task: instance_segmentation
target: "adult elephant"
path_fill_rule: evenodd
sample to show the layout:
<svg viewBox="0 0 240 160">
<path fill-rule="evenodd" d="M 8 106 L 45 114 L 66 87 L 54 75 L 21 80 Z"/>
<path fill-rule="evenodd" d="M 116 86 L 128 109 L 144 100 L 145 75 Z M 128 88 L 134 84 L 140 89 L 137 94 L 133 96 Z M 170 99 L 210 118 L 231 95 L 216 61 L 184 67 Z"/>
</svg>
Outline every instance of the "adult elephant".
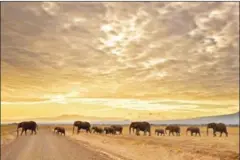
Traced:
<svg viewBox="0 0 240 160">
<path fill-rule="evenodd" d="M 36 129 L 38 129 L 38 126 L 36 122 L 34 121 L 25 121 L 18 123 L 17 128 L 17 137 L 19 133 L 19 128 L 22 128 L 21 135 L 22 135 L 24 131 L 26 136 L 27 133 L 27 130 L 31 130 L 32 132 L 31 133 L 32 135 L 34 131 L 36 135 L 37 134 Z"/>
<path fill-rule="evenodd" d="M 135 128 L 136 130 L 136 135 L 140 135 L 139 132 L 139 131 L 143 131 L 145 136 L 147 131 L 148 132 L 150 137 L 151 135 L 151 127 L 150 123 L 144 121 L 142 122 L 132 122 L 129 127 L 129 134 L 131 134 L 131 129 L 133 129 L 133 132 Z"/>
<path fill-rule="evenodd" d="M 225 124 L 223 123 L 210 123 L 208 124 L 207 125 L 207 136 L 208 134 L 208 129 L 211 128 L 213 129 L 213 136 L 215 137 L 216 136 L 216 132 L 220 132 L 220 138 L 222 135 L 222 133 L 225 133 L 226 137 L 228 136 L 227 128 Z"/>
<path fill-rule="evenodd" d="M 123 127 L 120 125 L 112 125 L 109 127 L 115 128 L 113 129 L 117 132 L 119 132 L 119 134 L 122 134 Z"/>
<path fill-rule="evenodd" d="M 199 127 L 191 126 L 192 127 L 188 127 L 186 130 L 186 136 L 188 132 L 191 132 L 191 136 L 193 136 L 194 133 L 196 137 L 198 133 L 199 136 L 201 136 L 200 132 L 200 128 Z"/>
<path fill-rule="evenodd" d="M 170 135 L 171 133 L 174 137 L 174 133 L 176 133 L 177 136 L 180 136 L 180 127 L 177 125 L 169 125 L 165 128 L 165 132 L 168 133 L 166 131 L 169 130 L 169 137 Z"/>
<path fill-rule="evenodd" d="M 91 129 L 90 131 L 91 126 L 89 122 L 81 121 L 75 121 L 73 125 L 73 133 L 74 135 L 74 131 L 75 127 L 79 128 L 77 129 L 77 133 L 79 133 L 81 129 L 82 129 L 86 130 L 87 134 L 88 132 L 91 133 Z"/>
</svg>

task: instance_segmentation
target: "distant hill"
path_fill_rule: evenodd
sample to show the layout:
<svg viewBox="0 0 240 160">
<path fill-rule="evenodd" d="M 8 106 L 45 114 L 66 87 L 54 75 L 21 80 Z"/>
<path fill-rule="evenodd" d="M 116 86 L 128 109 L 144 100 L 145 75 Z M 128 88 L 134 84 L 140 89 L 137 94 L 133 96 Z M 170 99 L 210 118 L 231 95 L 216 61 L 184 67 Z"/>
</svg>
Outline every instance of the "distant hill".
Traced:
<svg viewBox="0 0 240 160">
<path fill-rule="evenodd" d="M 190 119 L 174 120 L 158 121 L 150 121 L 150 123 L 155 124 L 190 124 L 188 125 L 195 124 L 206 124 L 210 122 L 214 122 L 219 123 L 221 122 L 226 124 L 237 125 L 239 124 L 239 112 L 235 113 L 226 115 L 210 116 L 194 118 Z"/>
<path fill-rule="evenodd" d="M 105 118 L 91 117 L 87 117 L 80 115 L 60 115 L 62 116 L 52 117 L 32 118 L 27 120 L 33 120 L 39 122 L 37 123 L 46 124 L 71 124 L 76 120 L 91 121 L 92 124 L 118 124 L 127 125 L 131 123 L 131 121 L 129 120 L 124 120 L 116 118 Z M 147 120 L 152 124 L 156 125 L 171 124 L 176 124 L 197 125 L 206 124 L 212 122 L 220 123 L 221 122 L 230 125 L 239 125 L 239 112 L 231 114 L 214 116 L 201 117 L 189 119 L 185 119 L 167 120 Z M 26 120 L 26 119 L 16 120 L 12 120 L 14 119 L 9 120 L 5 119 L 7 120 L 2 120 L 1 124 L 17 122 Z"/>
<path fill-rule="evenodd" d="M 112 117 L 102 118 L 91 116 L 87 116 L 71 114 L 66 114 L 62 115 L 54 117 L 48 117 L 30 118 L 12 119 L 2 119 L 1 123 L 3 124 L 6 123 L 14 123 L 16 122 L 32 120 L 37 122 L 46 123 L 71 123 L 76 120 L 89 121 L 111 121 L 120 120 L 122 119 Z"/>
</svg>

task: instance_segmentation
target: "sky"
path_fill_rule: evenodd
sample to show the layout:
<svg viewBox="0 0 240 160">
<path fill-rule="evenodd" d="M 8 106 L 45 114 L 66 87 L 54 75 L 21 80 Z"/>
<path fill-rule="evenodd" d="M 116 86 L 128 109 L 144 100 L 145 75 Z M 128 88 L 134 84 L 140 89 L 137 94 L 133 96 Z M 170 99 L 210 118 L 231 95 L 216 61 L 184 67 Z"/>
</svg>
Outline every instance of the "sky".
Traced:
<svg viewBox="0 0 240 160">
<path fill-rule="evenodd" d="M 239 111 L 239 16 L 239 2 L 233 2 L 100 2 L 2 2 L 1 7 L 1 112 L 2 119 L 19 119 L 23 118 L 80 115 L 86 117 L 132 119 L 178 119 L 234 113 Z"/>
</svg>

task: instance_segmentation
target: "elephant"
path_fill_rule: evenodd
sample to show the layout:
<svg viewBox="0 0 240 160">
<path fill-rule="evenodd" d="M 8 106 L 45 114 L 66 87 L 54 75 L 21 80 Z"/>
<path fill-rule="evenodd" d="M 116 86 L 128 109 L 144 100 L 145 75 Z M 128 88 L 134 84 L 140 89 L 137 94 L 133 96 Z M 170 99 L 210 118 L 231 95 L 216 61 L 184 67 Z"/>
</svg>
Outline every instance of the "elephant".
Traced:
<svg viewBox="0 0 240 160">
<path fill-rule="evenodd" d="M 32 121 L 25 121 L 18 123 L 17 128 L 17 137 L 18 135 L 19 128 L 22 128 L 21 135 L 22 135 L 24 131 L 26 136 L 27 133 L 27 130 L 31 130 L 32 132 L 31 133 L 32 135 L 34 131 L 36 135 L 37 134 L 36 129 L 38 130 L 38 126 L 36 122 Z"/>
<path fill-rule="evenodd" d="M 119 132 L 119 134 L 122 134 L 123 127 L 120 125 L 111 125 L 110 127 L 114 128 L 116 132 Z"/>
<path fill-rule="evenodd" d="M 77 133 L 77 135 L 80 131 L 82 129 L 86 130 L 87 134 L 88 132 L 91 133 L 91 129 L 90 131 L 91 126 L 89 122 L 79 121 L 75 121 L 73 125 L 73 135 L 74 133 L 74 128 L 77 127 L 78 128 Z"/>
<path fill-rule="evenodd" d="M 65 137 L 65 128 L 61 127 L 55 127 L 54 130 L 54 132 L 57 131 L 56 133 L 59 134 L 60 132 L 62 136 L 62 133 Z"/>
<path fill-rule="evenodd" d="M 165 135 L 164 129 L 155 129 L 155 136 L 157 134 L 158 137 L 160 133 L 161 137 L 162 135 L 166 136 Z"/>
<path fill-rule="evenodd" d="M 54 133 L 61 127 L 55 127 L 53 131 Z"/>
<path fill-rule="evenodd" d="M 140 122 L 132 122 L 129 127 L 129 134 L 131 134 L 131 129 L 133 129 L 133 133 L 135 128 L 136 130 L 136 135 L 140 135 L 139 132 L 139 131 L 143 131 L 145 136 L 147 131 L 148 133 L 149 131 L 149 136 L 151 136 L 151 127 L 150 123 L 144 121 L 142 122 L 138 121 Z"/>
<path fill-rule="evenodd" d="M 222 133 L 225 133 L 226 137 L 228 137 L 228 134 L 226 125 L 223 123 L 210 123 L 208 124 L 207 125 L 207 136 L 208 134 L 208 129 L 211 128 L 213 129 L 213 136 L 215 137 L 216 136 L 216 132 L 220 132 L 220 138 L 222 135 Z"/>
<path fill-rule="evenodd" d="M 96 126 L 92 127 L 93 133 L 95 133 L 95 132 L 100 134 L 103 133 L 104 130 L 102 128 Z"/>
<path fill-rule="evenodd" d="M 191 132 L 191 135 L 192 137 L 194 132 L 196 137 L 198 133 L 199 136 L 201 136 L 199 127 L 191 126 L 192 127 L 188 127 L 186 131 L 186 136 L 189 131 Z"/>
<path fill-rule="evenodd" d="M 116 132 L 115 128 L 111 127 L 104 127 L 104 130 L 106 134 L 111 134 L 115 135 L 116 133 Z"/>
<path fill-rule="evenodd" d="M 168 133 L 166 131 L 169 130 L 169 137 L 170 135 L 171 133 L 174 137 L 174 133 L 176 133 L 177 136 L 180 136 L 180 127 L 177 125 L 169 125 L 165 128 L 165 132 Z"/>
</svg>

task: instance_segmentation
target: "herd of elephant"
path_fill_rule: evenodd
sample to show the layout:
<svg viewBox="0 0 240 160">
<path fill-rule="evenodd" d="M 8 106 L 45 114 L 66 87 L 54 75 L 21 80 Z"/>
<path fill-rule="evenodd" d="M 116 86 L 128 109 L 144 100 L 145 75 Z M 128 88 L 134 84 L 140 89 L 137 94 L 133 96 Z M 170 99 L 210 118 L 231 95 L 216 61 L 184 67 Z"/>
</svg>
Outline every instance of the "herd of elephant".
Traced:
<svg viewBox="0 0 240 160">
<path fill-rule="evenodd" d="M 91 124 L 89 122 L 79 121 L 75 121 L 73 124 L 73 128 L 72 132 L 74 135 L 74 130 L 77 126 L 77 133 L 79 133 L 81 129 L 85 130 L 88 133 L 96 133 L 101 134 L 103 133 L 108 134 L 112 134 L 114 135 L 118 133 L 118 134 L 122 134 L 123 128 L 121 125 L 112 125 L 108 127 L 104 127 L 104 128 L 97 126 L 92 126 L 91 128 Z M 130 135 L 132 130 L 135 134 L 139 136 L 140 135 L 140 131 L 144 132 L 145 136 L 147 132 L 150 137 L 151 135 L 151 126 L 149 122 L 143 121 L 140 121 L 136 122 L 132 122 L 129 127 L 129 133 Z M 155 134 L 159 136 L 159 135 L 163 135 L 167 134 L 167 130 L 169 136 L 171 135 L 175 136 L 180 136 L 180 134 L 181 130 L 179 125 L 169 125 L 164 129 L 155 129 Z M 22 128 L 21 135 L 25 132 L 25 136 L 27 134 L 27 130 L 31 130 L 31 134 L 36 133 L 37 128 L 38 130 L 38 126 L 36 122 L 32 121 L 25 121 L 17 124 L 17 136 L 19 128 Z M 213 129 L 213 136 L 216 136 L 216 132 L 220 132 L 220 138 L 224 132 L 227 137 L 228 135 L 227 128 L 225 124 L 223 123 L 210 123 L 208 124 L 207 125 L 207 136 L 208 134 L 208 130 L 209 128 Z M 195 133 L 195 136 L 201 136 L 200 128 L 198 127 L 191 126 L 186 129 L 186 135 L 189 131 L 190 132 L 192 137 Z M 65 135 L 65 128 L 63 127 L 55 127 L 54 129 L 54 133 Z"/>
</svg>

